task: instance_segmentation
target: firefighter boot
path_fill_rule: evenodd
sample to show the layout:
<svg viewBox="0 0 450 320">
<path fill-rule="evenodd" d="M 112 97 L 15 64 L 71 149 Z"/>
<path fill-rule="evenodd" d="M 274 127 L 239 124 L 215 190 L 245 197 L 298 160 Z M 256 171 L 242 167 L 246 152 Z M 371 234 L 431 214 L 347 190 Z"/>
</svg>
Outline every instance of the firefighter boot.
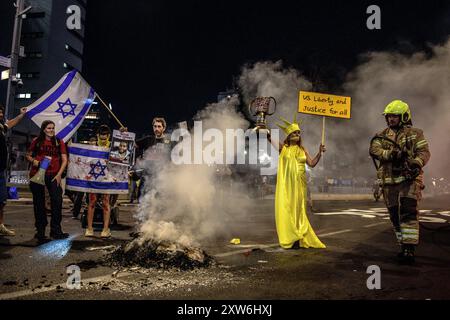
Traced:
<svg viewBox="0 0 450 320">
<path fill-rule="evenodd" d="M 415 246 L 410 244 L 405 244 L 403 245 L 402 246 L 402 252 L 398 254 L 399 262 L 402 264 L 409 265 L 413 265 L 415 262 Z"/>
</svg>

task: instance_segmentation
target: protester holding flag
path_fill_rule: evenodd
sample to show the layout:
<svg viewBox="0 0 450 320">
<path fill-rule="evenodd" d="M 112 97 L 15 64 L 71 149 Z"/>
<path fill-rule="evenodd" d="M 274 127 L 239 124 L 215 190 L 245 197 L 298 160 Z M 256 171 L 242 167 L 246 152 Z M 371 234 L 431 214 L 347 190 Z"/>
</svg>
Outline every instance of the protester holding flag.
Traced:
<svg viewBox="0 0 450 320">
<path fill-rule="evenodd" d="M 55 124 L 55 136 L 67 143 L 82 123 L 85 117 L 88 113 L 97 93 L 92 88 L 75 69 L 62 77 L 57 84 L 28 107 L 27 117 L 40 127 L 43 122 L 47 120 L 52 120 Z"/>
<path fill-rule="evenodd" d="M 109 195 L 128 191 L 127 171 L 108 166 L 109 152 L 110 143 L 109 138 L 111 132 L 108 126 L 101 126 L 98 133 L 97 146 L 84 146 L 74 144 L 68 147 L 71 160 L 68 170 L 68 175 L 66 181 L 66 189 L 71 191 L 86 192 L 90 194 L 88 216 L 88 228 L 85 236 L 93 236 L 93 217 L 94 205 L 98 198 L 97 193 L 102 194 L 104 213 L 104 228 L 101 237 L 110 237 L 109 223 L 110 217 L 110 208 Z M 47 130 L 44 124 L 53 123 L 53 138 L 64 150 L 63 158 L 67 162 L 64 142 L 67 142 L 78 129 L 89 111 L 94 99 L 98 98 L 107 111 L 111 114 L 122 127 L 121 123 L 106 104 L 83 78 L 77 70 L 73 70 L 64 75 L 50 90 L 28 107 L 27 117 L 40 127 L 47 135 Z M 37 216 L 38 238 L 43 235 L 42 227 L 44 223 L 40 219 L 40 191 L 33 185 L 38 196 L 36 206 Z M 30 161 L 33 161 L 35 166 L 40 164 L 30 154 Z M 60 176 L 55 175 L 54 179 L 59 183 Z M 53 172 L 53 159 L 49 169 Z M 66 163 L 62 162 L 61 168 L 65 167 Z"/>
<path fill-rule="evenodd" d="M 44 185 L 30 181 L 30 187 L 33 197 L 36 233 L 35 237 L 40 242 L 45 241 L 45 229 L 48 223 L 45 208 L 45 189 L 46 187 L 50 195 L 51 207 L 51 224 L 50 237 L 54 239 L 65 239 L 70 235 L 63 233 L 61 228 L 62 212 L 62 194 L 61 181 L 63 173 L 67 165 L 67 153 L 66 146 L 63 140 L 55 137 L 55 123 L 50 120 L 42 121 L 41 129 L 38 137 L 33 140 L 27 153 L 27 160 L 31 163 L 30 178 L 33 178 L 38 172 L 40 164 L 47 156 L 51 158 L 48 168 L 45 172 Z"/>
<path fill-rule="evenodd" d="M 88 213 L 87 220 L 88 226 L 85 232 L 85 237 L 93 237 L 94 235 L 93 225 L 95 205 L 100 196 L 103 210 L 103 229 L 101 233 L 101 238 L 107 238 L 111 237 L 111 234 L 109 226 L 110 222 L 110 194 L 102 194 L 90 193 L 88 197 L 89 198 Z M 111 143 L 110 139 L 111 135 L 111 129 L 106 125 L 101 125 L 97 131 L 97 141 L 96 145 L 101 147 L 110 148 Z"/>
<path fill-rule="evenodd" d="M 20 111 L 20 115 L 13 119 L 5 122 L 5 108 L 0 105 L 0 235 L 5 236 L 14 236 L 15 232 L 7 228 L 4 224 L 4 218 L 3 211 L 6 204 L 7 199 L 7 195 L 6 178 L 5 171 L 7 168 L 7 160 L 8 154 L 6 138 L 6 134 L 7 130 L 12 128 L 18 124 L 22 119 L 27 109 L 23 107 Z"/>
</svg>

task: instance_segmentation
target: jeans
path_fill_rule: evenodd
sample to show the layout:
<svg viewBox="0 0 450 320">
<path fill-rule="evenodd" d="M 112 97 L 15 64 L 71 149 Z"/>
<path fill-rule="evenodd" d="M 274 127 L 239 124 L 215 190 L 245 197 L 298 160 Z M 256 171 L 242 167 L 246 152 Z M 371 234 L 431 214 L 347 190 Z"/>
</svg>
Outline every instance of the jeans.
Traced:
<svg viewBox="0 0 450 320">
<path fill-rule="evenodd" d="M 57 186 L 57 181 L 52 181 L 54 177 L 52 176 L 45 176 L 45 186 L 30 181 L 30 189 L 32 193 L 35 219 L 35 225 L 37 232 L 43 234 L 48 223 L 45 207 L 45 188 L 46 186 L 50 196 L 51 206 L 51 220 L 50 225 L 51 231 L 51 235 L 61 234 L 62 232 L 61 226 L 62 216 L 62 190 L 61 186 Z"/>
</svg>

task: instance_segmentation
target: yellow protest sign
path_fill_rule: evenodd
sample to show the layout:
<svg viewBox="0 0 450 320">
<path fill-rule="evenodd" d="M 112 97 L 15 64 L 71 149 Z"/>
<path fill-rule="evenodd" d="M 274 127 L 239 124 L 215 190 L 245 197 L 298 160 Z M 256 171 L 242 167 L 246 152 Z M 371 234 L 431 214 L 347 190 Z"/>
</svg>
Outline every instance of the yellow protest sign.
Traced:
<svg viewBox="0 0 450 320">
<path fill-rule="evenodd" d="M 351 119 L 351 97 L 341 96 L 311 92 L 304 91 L 300 91 L 299 96 L 299 107 L 298 112 L 303 113 L 324 116 Z"/>
</svg>

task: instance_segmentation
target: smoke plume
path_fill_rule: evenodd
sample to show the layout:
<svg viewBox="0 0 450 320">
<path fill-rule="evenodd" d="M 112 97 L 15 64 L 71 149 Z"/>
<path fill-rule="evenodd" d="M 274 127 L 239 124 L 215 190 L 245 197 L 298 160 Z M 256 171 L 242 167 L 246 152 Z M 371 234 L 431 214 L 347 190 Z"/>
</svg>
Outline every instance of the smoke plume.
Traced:
<svg viewBox="0 0 450 320">
<path fill-rule="evenodd" d="M 432 156 L 430 162 L 425 168 L 426 177 L 435 177 L 450 176 L 449 164 L 446 158 L 450 151 L 450 139 L 447 134 L 450 117 L 449 103 L 450 95 L 449 87 L 450 83 L 450 75 L 446 67 L 450 65 L 450 41 L 444 44 L 432 47 L 432 56 L 419 52 L 409 56 L 387 52 L 378 52 L 368 53 L 363 57 L 366 61 L 358 66 L 349 76 L 344 88 L 353 99 L 353 107 L 351 125 L 351 135 L 345 139 L 345 145 L 354 140 L 357 152 L 356 162 L 363 161 L 364 156 L 359 156 L 366 152 L 368 140 L 377 132 L 386 127 L 385 119 L 381 114 L 388 103 L 393 100 L 400 99 L 408 103 L 411 109 L 413 125 L 422 129 L 429 143 Z M 340 136 L 344 135 L 343 130 L 339 130 Z"/>
<path fill-rule="evenodd" d="M 142 223 L 140 231 L 144 233 L 144 239 L 168 240 L 177 242 L 186 246 L 195 245 L 204 240 L 220 237 L 231 237 L 233 233 L 233 226 L 246 216 L 252 201 L 247 197 L 248 193 L 244 184 L 230 179 L 231 169 L 223 165 L 193 164 L 177 165 L 167 162 L 156 170 L 147 184 L 147 191 L 141 199 L 137 217 Z M 235 111 L 239 101 L 236 96 L 231 99 L 208 105 L 193 118 L 197 121 L 202 121 L 203 131 L 212 128 L 220 130 L 225 140 L 225 129 L 248 129 L 249 123 L 242 114 Z M 195 141 L 195 132 L 191 130 L 191 142 Z"/>
</svg>

